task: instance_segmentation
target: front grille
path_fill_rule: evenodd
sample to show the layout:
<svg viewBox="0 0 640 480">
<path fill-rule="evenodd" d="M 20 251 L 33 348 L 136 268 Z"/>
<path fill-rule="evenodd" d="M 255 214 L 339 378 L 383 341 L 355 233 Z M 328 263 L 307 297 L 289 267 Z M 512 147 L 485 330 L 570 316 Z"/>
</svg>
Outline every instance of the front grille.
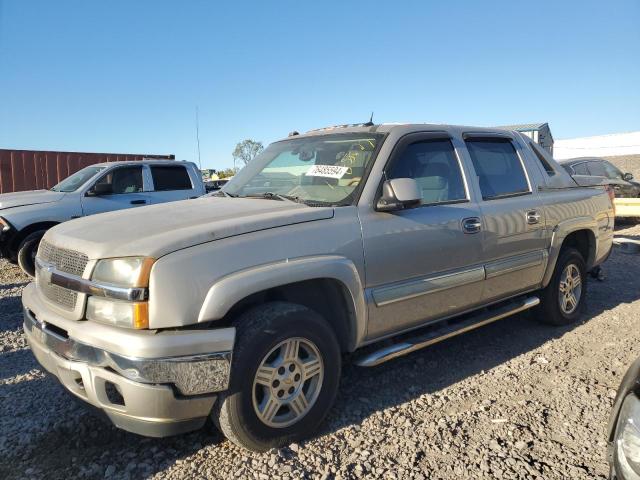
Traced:
<svg viewBox="0 0 640 480">
<path fill-rule="evenodd" d="M 71 290 L 61 287 L 57 285 L 47 284 L 44 282 L 38 282 L 38 285 L 41 291 L 45 296 L 47 298 L 53 302 L 66 309 L 71 311 L 75 309 L 78 293 Z"/>
<path fill-rule="evenodd" d="M 54 246 L 44 240 L 40 242 L 37 256 L 42 260 L 50 264 L 54 265 L 56 269 L 63 272 L 81 277 L 88 262 L 88 257 L 82 253 Z M 71 311 L 75 309 L 78 296 L 77 292 L 55 285 L 50 284 L 39 280 L 36 272 L 36 279 L 38 287 L 46 298 L 63 308 Z"/>
<path fill-rule="evenodd" d="M 54 246 L 42 239 L 39 246 L 38 255 L 43 261 L 54 265 L 60 271 L 79 276 L 81 277 L 88 262 L 88 257 L 82 253 Z"/>
</svg>

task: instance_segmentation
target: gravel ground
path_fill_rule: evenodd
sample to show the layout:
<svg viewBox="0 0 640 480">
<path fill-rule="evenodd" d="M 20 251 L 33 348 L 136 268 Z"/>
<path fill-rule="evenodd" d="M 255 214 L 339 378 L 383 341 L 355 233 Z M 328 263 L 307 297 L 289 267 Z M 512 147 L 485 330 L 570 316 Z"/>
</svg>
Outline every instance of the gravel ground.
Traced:
<svg viewBox="0 0 640 480">
<path fill-rule="evenodd" d="M 605 266 L 607 278 L 603 283 L 591 281 L 587 311 L 583 322 L 570 327 L 554 328 L 537 324 L 528 314 L 512 317 L 370 370 L 358 368 L 346 361 L 339 397 L 320 434 L 307 442 L 263 454 L 250 454 L 234 446 L 211 429 L 168 439 L 147 439 L 119 431 L 77 405 L 52 377 L 44 375 L 28 350 L 21 327 L 20 292 L 28 280 L 16 268 L 3 261 L 0 265 L 0 478 L 232 478 L 416 478 L 461 478 L 588 479 L 607 477 L 605 431 L 613 398 L 624 371 L 640 351 L 640 257 L 616 251 Z M 640 226 L 624 226 L 616 233 L 640 239 Z"/>
</svg>

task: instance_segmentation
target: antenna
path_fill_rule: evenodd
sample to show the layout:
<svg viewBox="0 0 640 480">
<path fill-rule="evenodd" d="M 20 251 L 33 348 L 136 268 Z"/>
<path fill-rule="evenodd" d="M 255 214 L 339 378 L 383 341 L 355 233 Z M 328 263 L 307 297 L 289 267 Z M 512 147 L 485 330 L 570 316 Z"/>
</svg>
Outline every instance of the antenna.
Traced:
<svg viewBox="0 0 640 480">
<path fill-rule="evenodd" d="M 199 132 L 199 110 L 197 105 L 196 108 L 196 133 L 197 145 L 198 159 L 199 169 L 202 170 L 201 159 L 200 149 Z"/>
<path fill-rule="evenodd" d="M 372 110 L 371 114 L 370 119 L 367 123 L 362 124 L 365 126 L 372 126 L 374 125 L 373 120 L 373 116 L 374 112 Z"/>
</svg>

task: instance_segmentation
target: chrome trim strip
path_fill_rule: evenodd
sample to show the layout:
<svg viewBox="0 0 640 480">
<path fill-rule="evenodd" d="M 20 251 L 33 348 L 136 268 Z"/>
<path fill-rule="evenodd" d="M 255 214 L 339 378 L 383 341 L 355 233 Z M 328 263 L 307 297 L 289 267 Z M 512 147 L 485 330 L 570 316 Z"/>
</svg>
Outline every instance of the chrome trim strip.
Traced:
<svg viewBox="0 0 640 480">
<path fill-rule="evenodd" d="M 485 266 L 486 272 L 486 278 L 489 279 L 505 274 L 528 268 L 535 267 L 543 264 L 545 259 L 545 253 L 541 251 L 530 252 L 530 253 L 496 261 L 489 263 Z"/>
<path fill-rule="evenodd" d="M 458 287 L 485 280 L 485 271 L 484 267 L 478 267 L 468 270 L 436 276 L 420 278 L 397 285 L 379 287 L 372 290 L 372 295 L 375 303 L 378 307 L 428 294 L 439 292 L 448 289 Z"/>
<path fill-rule="evenodd" d="M 145 358 L 129 357 L 112 353 L 65 337 L 49 328 L 46 322 L 39 321 L 27 308 L 23 312 L 25 330 L 29 333 L 32 339 L 66 360 L 84 363 L 97 367 L 108 367 L 129 380 L 149 384 L 174 384 L 183 395 L 194 395 L 227 390 L 229 382 L 232 352 L 228 351 L 173 357 Z"/>
<path fill-rule="evenodd" d="M 86 294 L 114 299 L 132 301 L 143 301 L 147 299 L 148 295 L 148 289 L 139 287 L 120 287 L 109 284 L 91 281 L 59 270 L 52 264 L 45 262 L 36 256 L 35 265 L 41 280 L 77 292 Z"/>
</svg>

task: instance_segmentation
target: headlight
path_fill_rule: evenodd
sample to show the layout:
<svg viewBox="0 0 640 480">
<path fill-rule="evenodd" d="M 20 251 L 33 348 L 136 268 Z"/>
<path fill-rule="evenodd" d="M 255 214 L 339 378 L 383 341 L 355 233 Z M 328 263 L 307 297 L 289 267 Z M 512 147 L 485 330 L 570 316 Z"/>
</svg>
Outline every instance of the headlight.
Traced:
<svg viewBox="0 0 640 480">
<path fill-rule="evenodd" d="M 99 260 L 95 268 L 92 276 L 92 280 L 100 282 L 104 282 L 125 287 L 144 287 L 148 286 L 149 276 L 154 259 L 146 257 L 127 257 L 123 258 L 118 258 Z"/>
<path fill-rule="evenodd" d="M 120 327 L 141 329 L 148 328 L 149 324 L 148 317 L 148 302 L 131 302 L 108 299 L 101 297 L 92 296 L 88 298 L 86 314 L 87 319 Z"/>
<path fill-rule="evenodd" d="M 87 302 L 86 319 L 121 327 L 141 329 L 149 327 L 148 302 L 144 301 L 130 301 L 118 300 L 96 296 L 90 296 Z M 125 288 L 144 288 L 149 286 L 150 271 L 155 259 L 147 257 L 125 257 L 99 260 L 94 269 L 91 279 L 95 282 Z"/>
<path fill-rule="evenodd" d="M 0 231 L 2 232 L 6 232 L 10 230 L 11 228 L 10 224 L 4 219 L 5 218 L 0 217 Z"/>
<path fill-rule="evenodd" d="M 627 480 L 640 480 L 640 401 L 636 395 L 632 393 L 626 397 L 623 403 L 617 423 L 615 437 L 615 450 L 616 464 L 619 476 Z"/>
</svg>

